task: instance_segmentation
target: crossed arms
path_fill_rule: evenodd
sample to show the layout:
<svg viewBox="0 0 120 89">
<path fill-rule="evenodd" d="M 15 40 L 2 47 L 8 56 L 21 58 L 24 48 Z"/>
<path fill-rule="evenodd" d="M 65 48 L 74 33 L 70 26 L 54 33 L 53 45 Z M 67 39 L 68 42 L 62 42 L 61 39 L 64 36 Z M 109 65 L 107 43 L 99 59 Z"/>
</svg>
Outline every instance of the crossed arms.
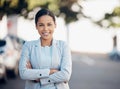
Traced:
<svg viewBox="0 0 120 89">
<path fill-rule="evenodd" d="M 69 51 L 67 46 L 65 44 L 64 47 L 62 58 L 62 61 L 60 65 L 60 70 L 54 69 L 33 69 L 30 62 L 27 60 L 31 57 L 28 56 L 30 55 L 29 44 L 24 44 L 22 51 L 21 58 L 19 64 L 19 69 L 20 77 L 25 80 L 34 80 L 39 82 L 40 81 L 42 85 L 53 83 L 55 83 L 68 82 L 70 78 L 72 70 L 72 64 L 70 51 Z"/>
</svg>

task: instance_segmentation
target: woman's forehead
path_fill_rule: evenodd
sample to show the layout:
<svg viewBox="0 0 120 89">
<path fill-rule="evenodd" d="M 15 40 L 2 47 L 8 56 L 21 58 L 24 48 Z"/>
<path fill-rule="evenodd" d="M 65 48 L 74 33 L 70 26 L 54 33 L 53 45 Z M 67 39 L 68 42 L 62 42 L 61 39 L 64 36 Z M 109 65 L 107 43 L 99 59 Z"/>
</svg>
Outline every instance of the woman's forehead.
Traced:
<svg viewBox="0 0 120 89">
<path fill-rule="evenodd" d="M 51 16 L 47 15 L 44 15 L 38 18 L 38 22 L 47 22 L 45 21 L 49 22 L 53 21 L 53 18 Z"/>
</svg>

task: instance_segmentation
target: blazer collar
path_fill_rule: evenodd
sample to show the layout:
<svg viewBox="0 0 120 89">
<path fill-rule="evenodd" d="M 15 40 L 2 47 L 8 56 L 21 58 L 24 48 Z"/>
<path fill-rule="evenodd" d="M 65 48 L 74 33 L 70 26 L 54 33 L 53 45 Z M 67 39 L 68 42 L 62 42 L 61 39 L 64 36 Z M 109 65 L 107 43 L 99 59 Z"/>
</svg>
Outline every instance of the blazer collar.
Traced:
<svg viewBox="0 0 120 89">
<path fill-rule="evenodd" d="M 41 48 L 41 42 L 40 38 L 34 42 L 36 46 L 40 46 Z M 52 46 L 58 45 L 57 44 L 57 42 L 54 38 L 52 41 Z"/>
<path fill-rule="evenodd" d="M 57 40 L 53 39 L 52 42 L 52 54 L 51 67 L 55 66 L 54 65 L 53 62 L 56 58 L 57 60 L 58 55 L 57 57 L 57 48 L 56 50 L 57 46 Z M 34 43 L 36 47 L 35 51 L 36 49 L 36 55 L 37 59 L 41 59 L 41 44 L 40 37 L 39 39 L 34 42 Z M 41 61 L 42 60 L 37 60 L 39 64 L 38 63 L 39 67 L 40 68 L 41 68 L 41 64 L 42 66 Z M 38 51 L 38 49 L 39 49 L 39 50 Z"/>
</svg>

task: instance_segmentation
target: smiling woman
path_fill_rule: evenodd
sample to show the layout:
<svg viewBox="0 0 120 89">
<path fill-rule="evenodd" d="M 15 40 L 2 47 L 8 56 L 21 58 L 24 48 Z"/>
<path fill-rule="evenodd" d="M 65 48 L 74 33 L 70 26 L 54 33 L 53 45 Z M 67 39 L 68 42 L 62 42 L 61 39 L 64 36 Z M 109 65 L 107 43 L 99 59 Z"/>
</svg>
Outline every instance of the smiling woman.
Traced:
<svg viewBox="0 0 120 89">
<path fill-rule="evenodd" d="M 67 43 L 61 40 L 56 40 L 53 38 L 53 34 L 56 27 L 56 23 L 54 14 L 50 11 L 46 9 L 40 9 L 35 16 L 35 23 L 36 29 L 38 32 L 40 36 L 41 37 L 37 40 L 27 42 L 23 45 L 21 57 L 19 64 L 19 69 L 20 77 L 25 80 L 26 80 L 26 84 L 25 89 L 69 89 L 69 87 L 68 83 L 71 76 L 72 70 L 71 52 L 69 48 Z"/>
<path fill-rule="evenodd" d="M 51 18 L 50 16 L 47 15 L 41 16 L 41 18 L 38 19 L 38 22 L 36 23 L 36 27 L 38 31 L 41 36 L 41 38 L 42 38 L 41 41 L 44 41 L 42 39 L 44 39 L 44 40 L 48 40 L 49 39 L 49 41 L 51 41 L 53 35 L 54 29 L 56 27 L 56 23 L 53 21 L 53 18 Z M 42 44 L 44 46 L 44 44 Z M 50 43 L 50 42 L 47 42 Z M 47 44 L 50 45 L 50 44 Z M 55 19 L 55 18 L 54 19 Z M 43 43 L 43 42 L 42 43 Z"/>
</svg>

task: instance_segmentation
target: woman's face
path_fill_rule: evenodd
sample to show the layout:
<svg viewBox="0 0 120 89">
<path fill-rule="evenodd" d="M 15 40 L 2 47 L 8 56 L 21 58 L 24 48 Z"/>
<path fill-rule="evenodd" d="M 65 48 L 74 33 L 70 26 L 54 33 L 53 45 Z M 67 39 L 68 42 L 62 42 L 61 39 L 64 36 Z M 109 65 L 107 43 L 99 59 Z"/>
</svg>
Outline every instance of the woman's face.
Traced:
<svg viewBox="0 0 120 89">
<path fill-rule="evenodd" d="M 40 17 L 39 17 L 38 21 L 36 25 L 36 28 L 41 36 L 41 38 L 45 40 L 52 39 L 54 30 L 56 26 L 55 22 L 54 22 L 52 17 L 48 15 L 44 15 Z"/>
</svg>

